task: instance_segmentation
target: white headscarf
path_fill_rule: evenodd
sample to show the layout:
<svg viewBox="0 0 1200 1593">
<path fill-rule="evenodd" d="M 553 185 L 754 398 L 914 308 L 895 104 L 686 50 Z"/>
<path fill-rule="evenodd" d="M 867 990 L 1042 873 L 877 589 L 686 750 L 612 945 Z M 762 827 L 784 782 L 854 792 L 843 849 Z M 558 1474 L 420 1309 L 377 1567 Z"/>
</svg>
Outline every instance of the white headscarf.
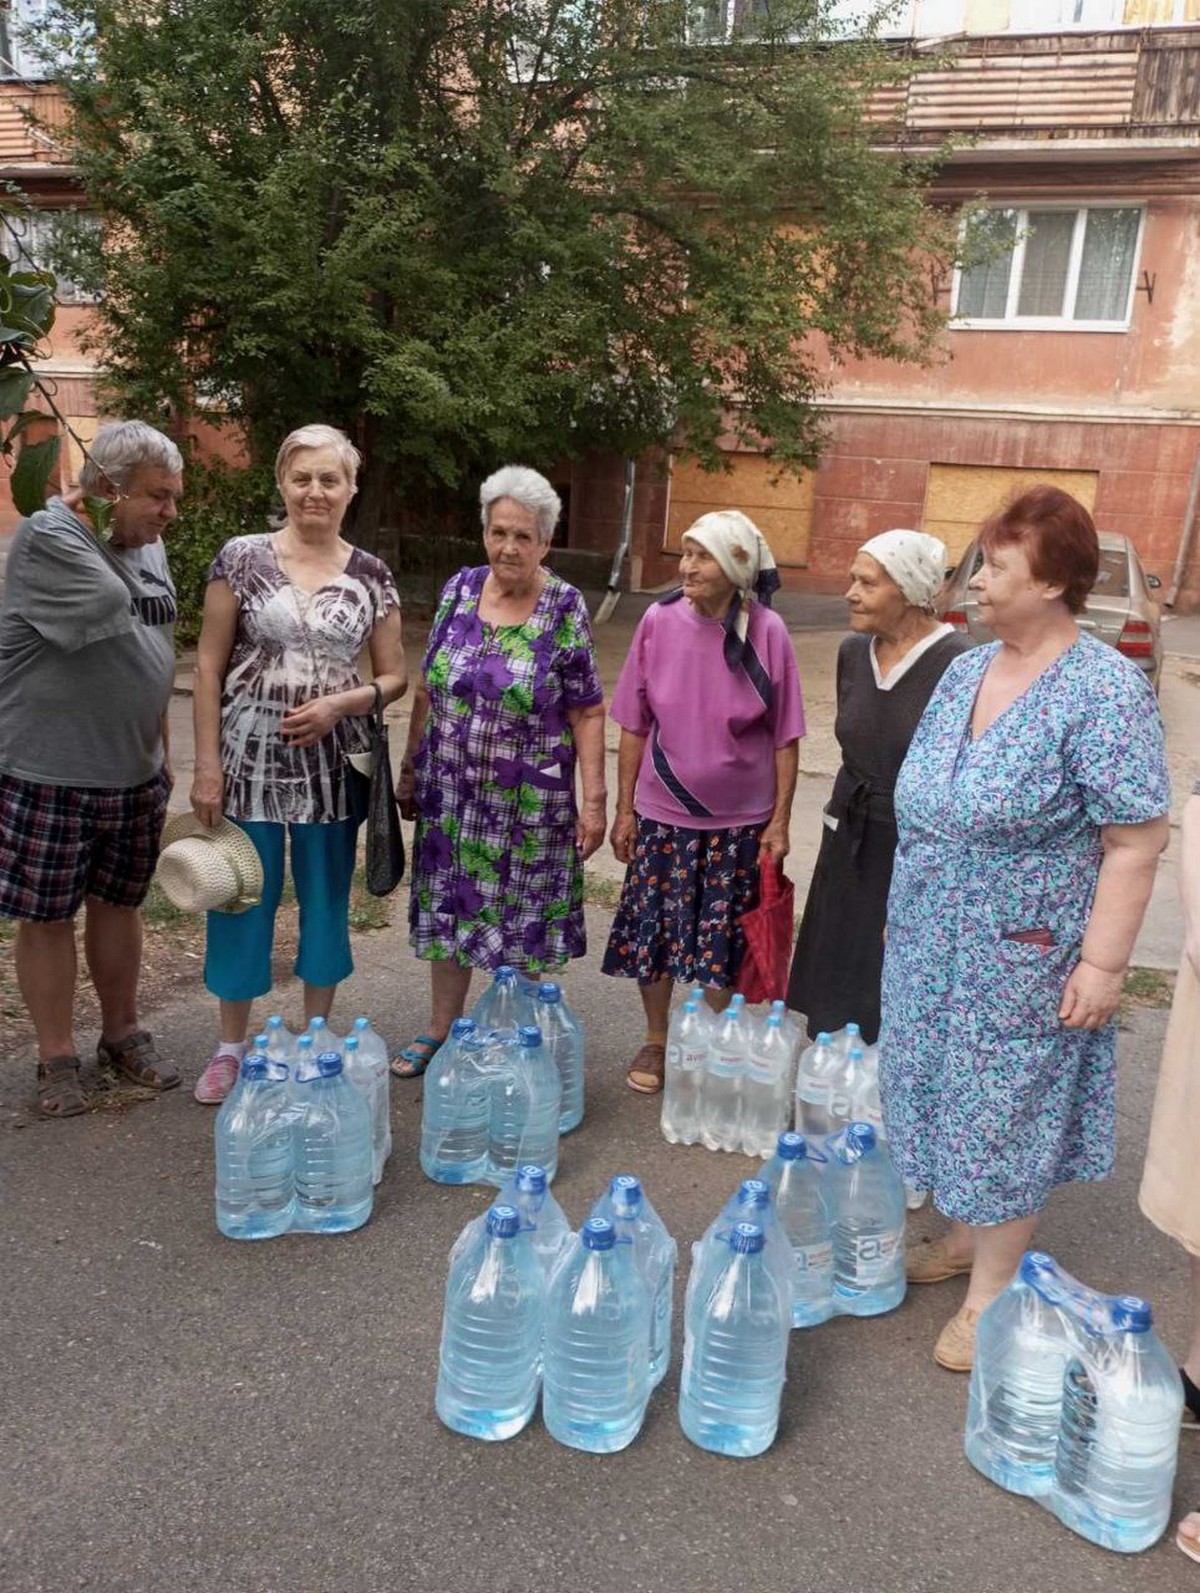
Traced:
<svg viewBox="0 0 1200 1593">
<path fill-rule="evenodd" d="M 711 511 L 695 521 L 683 534 L 700 545 L 716 560 L 726 577 L 738 592 L 739 600 L 730 616 L 732 633 L 726 647 L 726 658 L 731 669 L 738 667 L 748 631 L 750 603 L 756 599 L 769 608 L 772 595 L 781 586 L 774 558 L 764 537 L 748 516 L 738 510 Z"/>
<path fill-rule="evenodd" d="M 947 554 L 945 545 L 935 537 L 912 529 L 893 529 L 877 535 L 862 545 L 858 551 L 872 556 L 884 569 L 912 605 L 923 609 L 929 609 L 944 580 Z"/>
</svg>

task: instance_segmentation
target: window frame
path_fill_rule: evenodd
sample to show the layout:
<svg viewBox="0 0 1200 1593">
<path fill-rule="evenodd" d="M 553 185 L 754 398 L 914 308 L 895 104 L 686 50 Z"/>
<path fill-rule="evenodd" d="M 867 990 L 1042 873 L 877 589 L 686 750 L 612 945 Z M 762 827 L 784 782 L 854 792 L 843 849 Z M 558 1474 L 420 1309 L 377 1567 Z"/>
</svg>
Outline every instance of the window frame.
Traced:
<svg viewBox="0 0 1200 1593">
<path fill-rule="evenodd" d="M 1017 240 L 1012 252 L 1005 311 L 1003 317 L 960 316 L 957 309 L 966 272 L 958 265 L 953 272 L 950 325 L 952 331 L 1058 331 L 1120 334 L 1129 331 L 1132 319 L 1146 220 L 1146 203 L 1117 200 L 1079 205 L 1066 201 L 991 204 L 981 208 L 991 211 L 1013 211 L 1017 217 Z M 1067 304 L 1076 304 L 1088 217 L 1093 211 L 1137 210 L 1138 223 L 1123 315 L 1119 320 L 1078 320 L 1071 315 L 1045 316 L 1017 315 L 1015 311 L 1021 289 L 1027 237 L 1030 229 L 1029 218 L 1041 212 L 1074 211 L 1075 217 L 1064 291 Z M 965 215 L 960 230 L 960 242 L 971 220 Z"/>
<path fill-rule="evenodd" d="M 7 225 L 0 240 L 0 252 L 10 256 L 15 248 L 19 252 L 16 270 L 49 271 L 55 278 L 55 303 L 64 306 L 91 306 L 99 301 L 98 295 L 82 287 L 71 278 L 64 276 L 37 256 L 46 253 L 46 244 L 50 242 L 60 216 L 90 216 L 98 229 L 102 224 L 100 213 L 85 206 L 39 205 L 7 215 Z"/>
</svg>

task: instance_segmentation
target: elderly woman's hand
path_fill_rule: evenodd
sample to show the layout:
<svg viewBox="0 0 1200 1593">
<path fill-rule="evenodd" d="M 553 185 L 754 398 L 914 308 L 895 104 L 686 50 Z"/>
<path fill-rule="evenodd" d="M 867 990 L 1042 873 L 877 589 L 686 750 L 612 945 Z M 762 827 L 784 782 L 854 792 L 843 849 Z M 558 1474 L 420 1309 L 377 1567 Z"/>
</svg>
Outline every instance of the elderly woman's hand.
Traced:
<svg viewBox="0 0 1200 1593">
<path fill-rule="evenodd" d="M 627 864 L 633 862 L 637 837 L 637 818 L 633 810 L 617 812 L 610 834 L 610 842 L 614 855 L 618 861 Z"/>
<path fill-rule="evenodd" d="M 760 859 L 764 853 L 771 855 L 776 863 L 782 864 L 790 849 L 790 835 L 788 825 L 772 820 L 765 826 L 760 835 Z"/>
<path fill-rule="evenodd" d="M 1116 1012 L 1121 997 L 1124 971 L 1112 973 L 1080 959 L 1065 983 L 1058 1015 L 1064 1028 L 1096 1030 L 1108 1023 Z"/>
<path fill-rule="evenodd" d="M 395 787 L 395 794 L 399 807 L 401 817 L 408 821 L 415 821 L 418 815 L 415 797 L 415 769 L 412 757 L 406 754 L 401 763 Z"/>
<path fill-rule="evenodd" d="M 299 748 L 315 745 L 331 732 L 345 715 L 334 697 L 317 697 L 284 715 L 281 721 L 281 734 L 289 746 Z"/>
<path fill-rule="evenodd" d="M 605 836 L 607 816 L 605 799 L 584 800 L 576 828 L 576 843 L 583 861 L 591 857 L 603 843 Z"/>
</svg>

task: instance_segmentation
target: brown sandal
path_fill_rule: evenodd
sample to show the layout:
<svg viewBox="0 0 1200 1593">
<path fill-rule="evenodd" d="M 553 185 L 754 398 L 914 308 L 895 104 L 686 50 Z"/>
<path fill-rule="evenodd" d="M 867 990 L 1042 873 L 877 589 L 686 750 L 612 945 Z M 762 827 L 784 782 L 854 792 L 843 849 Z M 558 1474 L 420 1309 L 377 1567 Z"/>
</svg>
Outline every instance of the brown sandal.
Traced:
<svg viewBox="0 0 1200 1593">
<path fill-rule="evenodd" d="M 627 1071 L 627 1086 L 636 1092 L 650 1095 L 658 1093 L 663 1089 L 665 1072 L 665 1045 L 648 1042 L 639 1049 Z"/>
<path fill-rule="evenodd" d="M 99 1065 L 144 1088 L 162 1092 L 180 1085 L 181 1075 L 175 1065 L 165 1062 L 159 1055 L 149 1031 L 137 1030 L 119 1041 L 100 1040 L 96 1049 Z"/>
<path fill-rule="evenodd" d="M 37 1108 L 40 1116 L 51 1118 L 67 1117 L 82 1114 L 88 1110 L 89 1100 L 82 1087 L 79 1058 L 75 1056 L 58 1056 L 37 1064 Z"/>
</svg>

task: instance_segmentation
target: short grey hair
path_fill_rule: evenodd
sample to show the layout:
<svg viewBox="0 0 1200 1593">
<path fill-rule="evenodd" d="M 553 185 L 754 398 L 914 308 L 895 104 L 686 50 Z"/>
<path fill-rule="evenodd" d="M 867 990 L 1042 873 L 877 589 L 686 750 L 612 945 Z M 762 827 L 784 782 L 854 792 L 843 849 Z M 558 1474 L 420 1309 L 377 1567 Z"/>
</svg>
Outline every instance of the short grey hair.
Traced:
<svg viewBox="0 0 1200 1593">
<path fill-rule="evenodd" d="M 510 465 L 497 470 L 484 481 L 480 489 L 481 516 L 483 528 L 486 532 L 492 507 L 501 498 L 510 498 L 534 514 L 540 540 L 544 543 L 551 541 L 561 514 L 561 499 L 549 481 L 537 471 L 524 466 Z"/>
<path fill-rule="evenodd" d="M 293 455 L 301 450 L 330 448 L 334 451 L 343 474 L 352 487 L 356 489 L 358 470 L 362 462 L 362 455 L 341 430 L 325 424 L 316 423 L 303 426 L 293 431 L 285 438 L 278 451 L 275 462 L 275 480 L 281 486 L 284 474 Z"/>
<path fill-rule="evenodd" d="M 180 449 L 170 438 L 142 421 L 131 420 L 111 423 L 101 427 L 87 448 L 79 477 L 80 486 L 85 493 L 96 493 L 107 484 L 120 493 L 128 487 L 133 476 L 139 469 L 148 468 L 161 470 L 169 474 L 183 474 L 184 462 Z"/>
</svg>

